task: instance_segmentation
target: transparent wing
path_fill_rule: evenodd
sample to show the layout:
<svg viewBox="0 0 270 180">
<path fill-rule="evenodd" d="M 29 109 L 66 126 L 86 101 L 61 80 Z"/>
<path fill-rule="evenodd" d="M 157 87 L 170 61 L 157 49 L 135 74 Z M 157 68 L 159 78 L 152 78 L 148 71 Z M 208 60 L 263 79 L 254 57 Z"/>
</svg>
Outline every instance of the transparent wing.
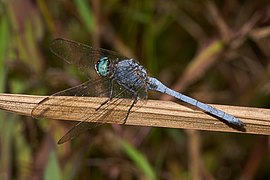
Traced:
<svg viewBox="0 0 270 180">
<path fill-rule="evenodd" d="M 98 86 L 102 83 L 98 80 L 93 82 L 88 81 L 80 85 L 60 92 L 48 97 L 43 100 L 33 109 L 32 113 L 32 117 L 37 118 L 48 117 L 45 115 L 52 113 L 59 113 L 59 117 L 68 117 L 70 113 L 79 112 L 76 117 L 77 118 L 83 120 L 75 126 L 70 130 L 60 139 L 59 143 L 61 144 L 70 140 L 74 138 L 89 129 L 96 127 L 105 123 L 109 121 L 119 124 L 124 123 L 130 112 L 132 106 L 136 103 L 134 110 L 140 107 L 144 104 L 148 94 L 140 94 L 139 101 L 135 102 L 136 98 L 134 94 L 123 88 L 117 84 L 113 85 L 113 99 L 104 98 L 104 102 L 106 102 L 104 105 L 90 108 L 80 108 L 77 102 L 72 100 L 72 95 L 81 96 L 86 96 L 91 94 L 91 90 L 94 86 Z M 108 97 L 108 95 L 110 92 L 109 86 L 104 92 L 100 92 L 100 96 Z M 139 92 L 146 87 L 140 87 L 136 90 Z M 63 96 L 66 98 L 54 98 L 58 96 Z M 66 106 L 58 106 L 62 104 Z M 59 107 L 63 108 L 65 109 L 59 109 Z"/>
<path fill-rule="evenodd" d="M 62 59 L 71 64 L 73 64 L 76 66 L 83 72 L 90 77 L 95 78 L 99 77 L 98 76 L 96 72 L 94 67 L 96 63 L 100 58 L 105 56 L 109 58 L 112 63 L 117 63 L 117 62 L 128 58 L 121 55 L 115 52 L 100 48 L 96 49 L 84 44 L 79 43 L 74 41 L 58 38 L 58 39 L 53 40 L 50 46 L 51 51 L 57 56 Z"/>
<path fill-rule="evenodd" d="M 104 97 L 104 99 L 108 99 L 110 91 L 110 88 L 108 84 L 108 80 L 105 81 L 105 82 L 101 79 L 97 79 L 93 81 L 88 81 L 84 83 L 79 85 L 54 94 L 50 96 L 45 98 L 36 105 L 33 109 L 31 113 L 32 117 L 36 119 L 47 117 L 48 114 L 55 114 L 55 116 L 59 115 L 60 119 L 65 119 L 63 114 L 58 114 L 61 112 L 65 112 L 68 116 L 68 112 L 72 112 L 78 108 L 80 108 L 78 104 L 78 102 L 72 100 L 72 96 L 79 96 L 84 97 L 82 96 L 96 97 L 96 96 L 100 97 Z M 90 108 L 84 111 L 81 111 L 77 118 L 84 119 L 85 115 L 86 114 L 91 114 L 96 112 L 95 108 Z M 56 98 L 59 96 L 64 96 L 64 98 Z M 99 94 L 95 93 L 99 91 Z M 66 108 L 64 109 L 58 109 L 60 108 Z"/>
<path fill-rule="evenodd" d="M 108 122 L 109 121 L 118 124 L 124 124 L 126 120 L 127 119 L 131 109 L 135 110 L 140 107 L 146 102 L 144 98 L 136 102 L 136 97 L 128 91 L 129 90 L 124 89 L 116 96 L 105 104 L 101 106 L 94 110 L 94 112 L 90 114 L 87 113 L 85 116 L 85 120 L 81 122 L 76 125 L 71 129 L 59 140 L 58 144 L 61 144 L 66 142 L 74 138 L 88 130 Z M 125 98 L 121 98 L 121 96 L 125 96 Z M 136 104 L 136 105 L 135 108 L 132 106 Z M 92 122 L 95 121 L 94 123 Z M 88 123 L 91 122 L 93 123 Z"/>
</svg>

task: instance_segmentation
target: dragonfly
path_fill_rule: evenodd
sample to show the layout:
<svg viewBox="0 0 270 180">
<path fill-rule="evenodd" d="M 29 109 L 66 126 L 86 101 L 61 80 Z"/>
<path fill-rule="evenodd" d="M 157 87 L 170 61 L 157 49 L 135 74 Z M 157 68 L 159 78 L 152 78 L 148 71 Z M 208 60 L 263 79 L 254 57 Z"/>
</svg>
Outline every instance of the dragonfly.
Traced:
<svg viewBox="0 0 270 180">
<path fill-rule="evenodd" d="M 48 107 L 55 103 L 63 103 L 63 101 L 69 101 L 70 96 L 80 96 L 103 97 L 105 98 L 104 102 L 100 104 L 97 108 L 91 109 L 80 115 L 81 121 L 67 132 L 58 142 L 58 144 L 64 143 L 74 138 L 88 130 L 103 124 L 113 119 L 116 122 L 123 122 L 125 123 L 132 109 L 141 107 L 146 101 L 148 97 L 148 91 L 155 91 L 167 94 L 177 99 L 194 106 L 209 114 L 221 119 L 226 123 L 236 126 L 242 127 L 246 125 L 238 118 L 225 112 L 171 89 L 166 86 L 157 79 L 149 76 L 145 68 L 134 59 L 123 56 L 113 51 L 99 48 L 94 48 L 90 46 L 70 40 L 59 38 L 52 41 L 50 48 L 53 53 L 61 59 L 67 62 L 67 63 L 75 65 L 78 69 L 89 77 L 87 81 L 79 85 L 54 94 L 42 100 L 32 111 L 32 117 L 37 119 L 43 116 L 42 112 L 47 111 L 53 111 L 53 108 Z M 76 102 L 72 102 L 68 111 L 72 112 L 72 109 L 76 107 Z M 53 96 L 65 96 L 66 98 L 59 100 L 54 100 Z M 113 111 L 118 106 L 124 107 L 124 111 Z"/>
</svg>

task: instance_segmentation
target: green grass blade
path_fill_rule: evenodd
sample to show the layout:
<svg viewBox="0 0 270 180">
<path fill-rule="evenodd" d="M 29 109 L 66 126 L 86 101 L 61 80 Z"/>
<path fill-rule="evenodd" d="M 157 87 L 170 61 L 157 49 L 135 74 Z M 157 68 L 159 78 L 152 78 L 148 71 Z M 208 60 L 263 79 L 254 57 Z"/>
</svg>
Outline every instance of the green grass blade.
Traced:
<svg viewBox="0 0 270 180">
<path fill-rule="evenodd" d="M 156 176 L 153 169 L 147 160 L 145 156 L 138 151 L 132 146 L 127 142 L 123 140 L 120 140 L 121 144 L 125 152 L 133 161 L 141 171 L 145 174 L 148 179 L 156 179 Z"/>
<path fill-rule="evenodd" d="M 45 171 L 45 175 L 44 179 L 47 180 L 58 180 L 62 179 L 61 170 L 59 166 L 59 165 L 56 152 L 54 150 L 50 152 L 50 156 L 49 157 L 47 166 Z"/>
<path fill-rule="evenodd" d="M 94 26 L 94 19 L 92 11 L 88 4 L 86 0 L 76 0 L 75 3 L 77 7 L 79 13 L 81 17 L 82 21 L 89 33 L 93 32 Z"/>
</svg>

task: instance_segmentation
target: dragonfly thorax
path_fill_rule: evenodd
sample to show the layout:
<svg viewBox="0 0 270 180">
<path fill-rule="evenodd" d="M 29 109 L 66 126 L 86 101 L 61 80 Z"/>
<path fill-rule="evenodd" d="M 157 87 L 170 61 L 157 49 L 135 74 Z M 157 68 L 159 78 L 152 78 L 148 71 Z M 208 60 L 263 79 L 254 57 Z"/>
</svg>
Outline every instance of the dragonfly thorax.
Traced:
<svg viewBox="0 0 270 180">
<path fill-rule="evenodd" d="M 133 92 L 136 92 L 140 90 L 144 91 L 147 87 L 146 86 L 147 81 L 148 83 L 148 78 L 146 70 L 139 64 L 136 61 L 132 59 L 126 59 L 128 60 L 123 60 L 118 62 L 115 69 L 113 76 L 114 80 L 116 80 L 118 83 L 119 84 L 123 86 L 129 90 Z"/>
<path fill-rule="evenodd" d="M 103 76 L 107 76 L 109 73 L 109 67 L 110 63 L 108 59 L 108 57 L 101 57 L 95 65 L 95 69 L 98 74 L 98 75 Z"/>
</svg>

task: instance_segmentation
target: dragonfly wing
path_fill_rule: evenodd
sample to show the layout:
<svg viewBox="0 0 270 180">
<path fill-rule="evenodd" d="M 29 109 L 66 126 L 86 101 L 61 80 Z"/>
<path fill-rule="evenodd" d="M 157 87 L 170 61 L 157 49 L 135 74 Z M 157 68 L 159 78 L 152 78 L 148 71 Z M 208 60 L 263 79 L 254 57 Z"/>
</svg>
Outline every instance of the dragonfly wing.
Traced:
<svg viewBox="0 0 270 180">
<path fill-rule="evenodd" d="M 105 56 L 109 59 L 115 63 L 116 63 L 121 60 L 128 59 L 128 58 L 121 55 L 115 52 L 104 49 L 98 48 L 96 49 L 90 46 L 70 40 L 58 38 L 58 39 L 53 40 L 50 46 L 51 51 L 57 56 L 62 59 L 71 64 L 73 64 L 83 72 L 90 77 L 96 77 L 98 76 L 96 72 L 94 67 L 96 63 L 100 58 Z"/>
<path fill-rule="evenodd" d="M 109 96 L 110 89 L 108 80 L 106 81 L 105 81 L 101 79 L 97 79 L 93 81 L 87 81 L 84 83 L 79 85 L 59 92 L 45 98 L 38 103 L 33 109 L 31 113 L 31 116 L 36 119 L 46 117 L 46 114 L 50 113 L 54 113 L 67 112 L 71 111 L 74 109 L 79 108 L 78 103 L 73 100 L 72 101 L 72 96 L 80 96 L 99 97 L 103 97 L 107 99 Z M 90 113 L 94 111 L 95 110 L 91 109 L 81 113 L 81 116 L 83 116 L 83 113 Z M 66 104 L 65 105 L 67 106 L 63 106 L 67 109 L 58 109 L 64 107 L 60 105 Z M 56 98 L 59 96 L 64 96 L 64 98 Z"/>
<path fill-rule="evenodd" d="M 104 105 L 90 108 L 79 108 L 77 102 L 72 101 L 72 96 L 91 96 L 92 90 L 96 88 L 100 88 L 101 83 L 102 79 L 98 79 L 93 82 L 88 81 L 78 86 L 56 93 L 42 100 L 32 111 L 32 117 L 37 118 L 48 117 L 45 115 L 52 113 L 58 113 L 60 118 L 59 119 L 69 119 L 69 114 L 75 111 L 81 111 L 76 117 L 77 119 L 81 119 L 81 122 L 76 125 L 69 131 L 60 139 L 59 143 L 63 143 L 68 141 L 79 135 L 89 129 L 91 129 L 107 122 L 111 122 L 119 124 L 124 123 L 130 112 L 130 109 L 134 103 L 137 98 L 134 94 L 116 83 L 114 83 L 112 89 L 113 93 L 113 97 L 109 100 L 110 87 L 109 82 L 105 83 L 108 84 L 107 88 L 101 88 L 102 90 L 98 96 L 105 97 L 103 101 L 107 101 Z M 135 109 L 141 107 L 145 101 L 147 93 L 143 94 L 140 94 L 139 100 L 136 104 Z M 141 89 L 145 89 L 145 87 L 141 87 L 137 89 L 138 93 Z M 64 96 L 64 98 L 57 98 L 57 96 Z M 65 106 L 60 106 L 61 104 L 65 104 Z"/>
<path fill-rule="evenodd" d="M 145 93 L 146 94 L 141 93 L 139 97 L 135 97 L 133 93 L 123 88 L 117 84 L 115 84 L 113 88 L 114 96 L 111 100 L 107 99 L 109 100 L 103 105 L 96 109 L 94 113 L 86 115 L 84 120 L 76 125 L 71 129 L 59 140 L 58 144 L 61 144 L 66 142 L 76 137 L 86 131 L 93 128 L 108 122 L 116 123 L 117 124 L 124 124 L 129 114 L 132 107 L 134 111 L 139 108 L 145 103 L 146 103 L 147 94 Z M 137 89 L 138 92 L 143 91 L 141 90 L 146 88 L 145 87 L 141 87 Z M 136 106 L 133 107 L 133 106 L 136 102 Z M 141 100 L 137 101 L 137 98 Z"/>
<path fill-rule="evenodd" d="M 130 108 L 132 101 L 132 99 L 117 99 L 115 98 L 107 102 L 105 106 L 100 108 L 96 110 L 96 112 L 90 115 L 90 114 L 86 116 L 87 118 L 76 125 L 65 134 L 58 142 L 58 144 L 61 144 L 66 142 L 78 136 L 86 131 L 101 125 L 108 122 L 108 121 L 119 124 L 124 123 L 125 118 L 127 115 L 128 111 L 127 110 L 129 106 Z M 120 104 L 121 110 L 118 109 Z"/>
</svg>

